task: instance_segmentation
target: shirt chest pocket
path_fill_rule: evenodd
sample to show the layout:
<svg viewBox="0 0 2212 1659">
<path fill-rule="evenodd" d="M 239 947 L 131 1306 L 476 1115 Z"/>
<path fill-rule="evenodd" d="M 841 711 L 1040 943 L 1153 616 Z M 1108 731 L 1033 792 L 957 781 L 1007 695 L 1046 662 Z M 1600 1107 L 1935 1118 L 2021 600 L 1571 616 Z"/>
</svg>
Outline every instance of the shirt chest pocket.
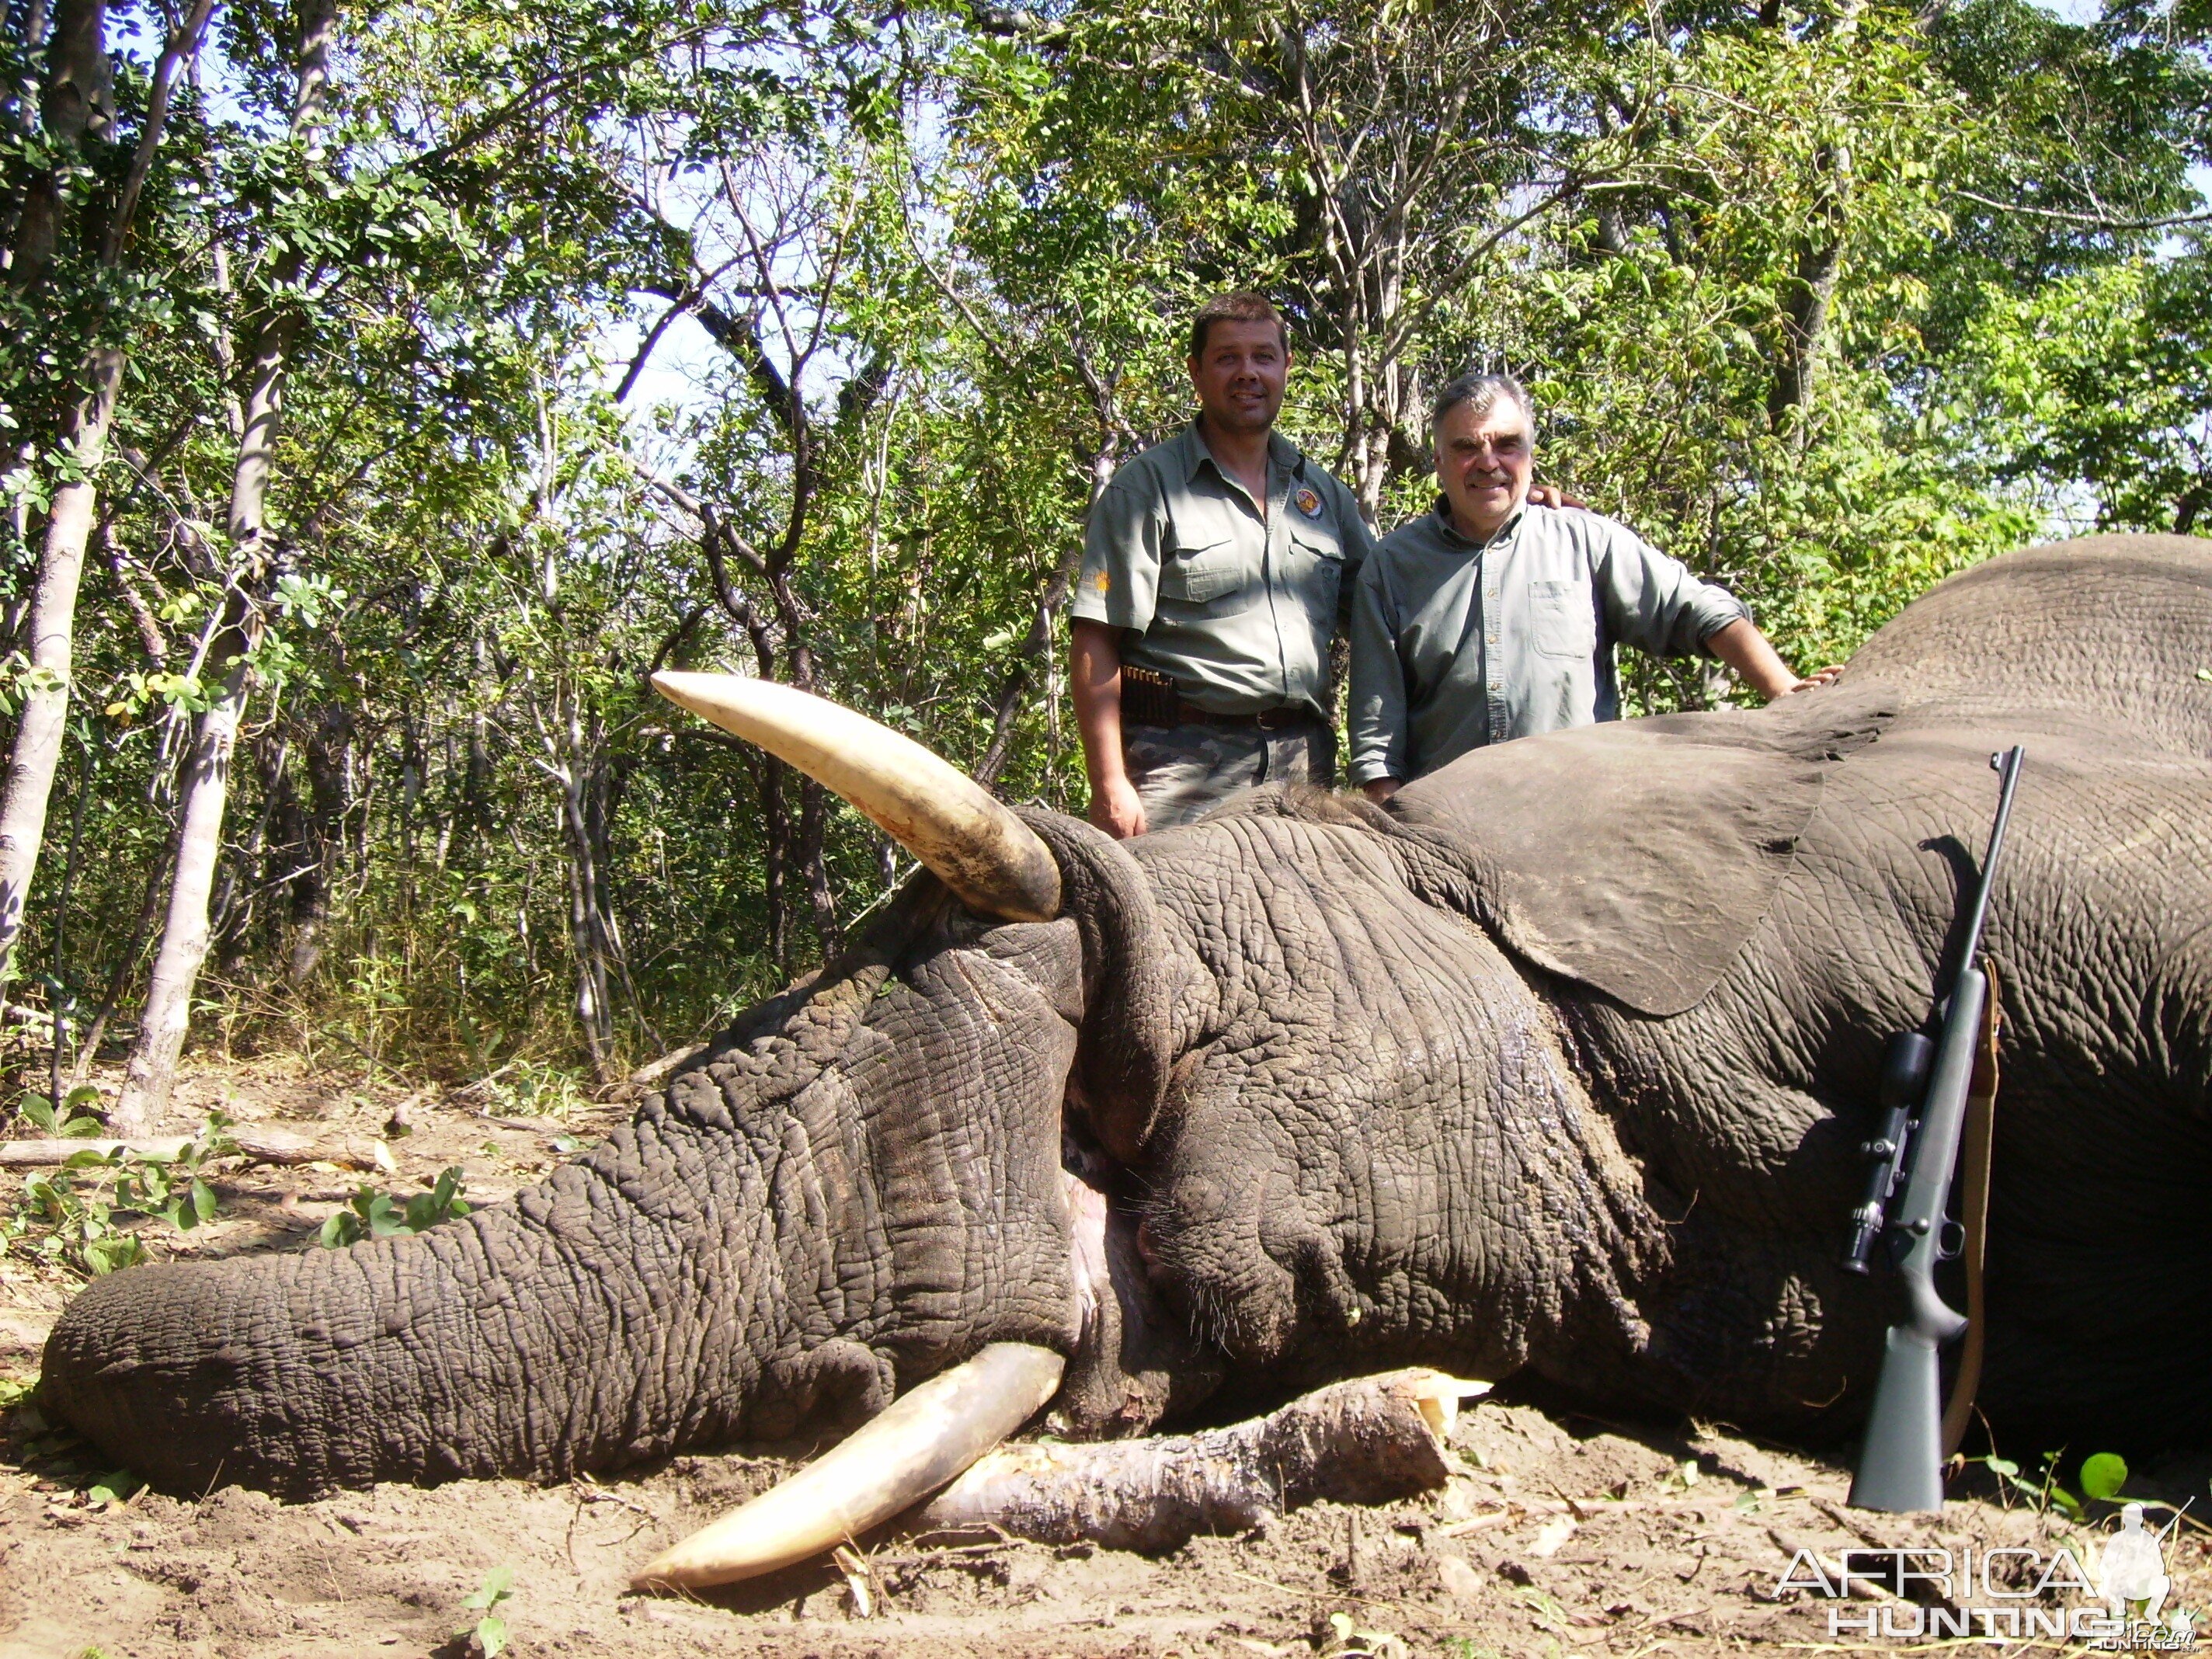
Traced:
<svg viewBox="0 0 2212 1659">
<path fill-rule="evenodd" d="M 1563 580 L 1533 581 L 1529 586 L 1531 638 L 1535 651 L 1544 656 L 1590 659 L 1595 656 L 1598 641 L 1592 592 L 1582 583 Z"/>
<path fill-rule="evenodd" d="M 1322 524 L 1294 521 L 1290 528 L 1290 539 L 1294 553 L 1291 569 L 1294 579 L 1305 591 L 1305 594 L 1322 611 L 1333 611 L 1337 603 L 1346 554 L 1337 532 Z"/>
<path fill-rule="evenodd" d="M 1177 545 L 1162 562 L 1158 590 L 1161 597 L 1194 605 L 1206 605 L 1234 592 L 1243 584 L 1243 559 L 1234 539 L 1225 537 L 1216 541 Z"/>
</svg>

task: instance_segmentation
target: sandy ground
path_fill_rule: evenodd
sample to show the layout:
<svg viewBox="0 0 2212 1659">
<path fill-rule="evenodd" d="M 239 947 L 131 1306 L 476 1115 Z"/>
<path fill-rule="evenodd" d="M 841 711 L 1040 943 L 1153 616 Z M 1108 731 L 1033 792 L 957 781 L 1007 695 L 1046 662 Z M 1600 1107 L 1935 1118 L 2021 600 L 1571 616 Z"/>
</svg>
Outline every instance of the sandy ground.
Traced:
<svg viewBox="0 0 2212 1659">
<path fill-rule="evenodd" d="M 1461 1468 L 1443 1490 L 1376 1510 L 1316 1504 L 1243 1537 L 1201 1538 L 1163 1558 L 968 1536 L 867 1539 L 858 1585 L 826 1562 L 699 1599 L 629 1594 L 627 1576 L 659 1547 L 777 1477 L 803 1448 L 781 1447 L 686 1458 L 603 1484 L 462 1483 L 428 1491 L 395 1486 L 295 1506 L 241 1490 L 104 1502 L 97 1455 L 45 1429 L 33 1403 L 0 1413 L 0 1659 L 474 1654 L 470 1596 L 504 1569 L 512 1587 L 498 1607 L 512 1655 L 1050 1656 L 1630 1656 L 1717 1651 L 1906 1652 L 1966 1645 L 1954 1637 L 1906 1637 L 1929 1613 L 1870 1586 L 1842 1603 L 1777 1585 L 1801 1549 L 1833 1573 L 1845 1551 L 1899 1547 L 2034 1550 L 2046 1565 L 2064 1544 L 2094 1576 L 2099 1544 L 2118 1523 L 2109 1505 L 2078 1522 L 2014 1494 L 2008 1505 L 1980 1469 L 1941 1519 L 1864 1515 L 1842 1507 L 1849 1475 L 1836 1465 L 1697 1425 L 1608 1425 L 1511 1401 L 1507 1390 L 1463 1414 L 1453 1435 Z M 443 1095 L 251 1066 L 195 1075 L 180 1102 L 360 1146 L 377 1139 L 400 1102 L 413 1133 L 386 1141 L 395 1172 L 252 1168 L 224 1176 L 221 1218 L 185 1238 L 149 1223 L 149 1246 L 161 1255 L 312 1247 L 313 1230 L 363 1179 L 404 1195 L 459 1162 L 471 1198 L 495 1202 L 619 1117 L 620 1109 L 578 1108 L 565 1118 L 485 1118 L 484 1093 Z M 26 1240 L 0 1262 L 0 1378 L 29 1379 L 45 1331 L 78 1281 L 29 1255 Z M 2189 1520 L 2166 1546 L 2174 1601 L 2203 1613 L 2212 1598 L 2212 1534 Z M 1954 1604 L 2051 1610 L 2088 1601 L 2055 1589 L 2037 1598 L 2015 1554 L 1995 1559 L 1990 1583 L 2024 1601 L 1953 1585 Z M 2181 1501 L 2206 1491 L 2202 1462 L 2136 1475 L 2129 1493 Z M 2047 1638 L 1989 1644 L 1997 1652 L 2081 1648 Z M 11 1212 L 21 1175 L 0 1171 L 0 1219 Z"/>
</svg>

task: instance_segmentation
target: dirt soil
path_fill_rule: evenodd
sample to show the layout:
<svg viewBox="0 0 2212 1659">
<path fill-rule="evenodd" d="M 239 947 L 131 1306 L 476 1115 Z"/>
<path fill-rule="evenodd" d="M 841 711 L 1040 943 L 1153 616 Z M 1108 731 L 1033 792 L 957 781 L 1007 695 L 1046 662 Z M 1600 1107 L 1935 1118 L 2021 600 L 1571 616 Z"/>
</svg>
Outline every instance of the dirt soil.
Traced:
<svg viewBox="0 0 2212 1659">
<path fill-rule="evenodd" d="M 1964 1643 L 1881 1634 L 1917 1629 L 1928 1611 L 1869 1584 L 1844 1602 L 1776 1586 L 1802 1549 L 1832 1576 L 1844 1551 L 1900 1546 L 2036 1550 L 2046 1563 L 2063 1543 L 2094 1576 L 2098 1542 L 2118 1524 L 2110 1504 L 2075 1522 L 1972 1469 L 1940 1522 L 1846 1510 L 1847 1470 L 1700 1424 L 1616 1425 L 1512 1401 L 1507 1390 L 1464 1413 L 1452 1435 L 1461 1468 L 1443 1490 L 1374 1510 L 1316 1504 L 1243 1536 L 1200 1539 L 1163 1558 L 975 1537 L 872 1537 L 856 1580 L 826 1562 L 696 1599 L 629 1593 L 627 1575 L 665 1545 L 779 1477 L 805 1447 L 748 1448 L 553 1488 L 506 1482 L 378 1489 L 291 1506 L 242 1489 L 108 1501 L 96 1453 L 46 1429 L 33 1399 L 0 1414 L 0 1659 L 474 1654 L 469 1599 L 503 1569 L 512 1586 L 497 1607 L 510 1655 L 1062 1656 L 1635 1656 L 1746 1650 L 1905 1652 Z M 143 1224 L 155 1256 L 315 1248 L 315 1230 L 365 1180 L 404 1197 L 458 1162 L 471 1200 L 497 1201 L 619 1120 L 626 1108 L 575 1105 L 558 1117 L 486 1116 L 514 1104 L 490 1090 L 416 1091 L 263 1065 L 202 1070 L 181 1089 L 175 1133 L 215 1106 L 359 1152 L 384 1144 L 392 1170 L 222 1166 L 220 1217 L 190 1236 Z M 32 1237 L 0 1258 L 0 1379 L 34 1376 L 43 1334 L 80 1279 L 36 1256 Z M 2169 1607 L 2212 1602 L 2212 1534 L 2189 1518 L 2168 1542 Z M 2020 1555 L 2001 1558 L 1992 1582 L 2032 1599 L 2002 1603 L 1959 1589 L 1959 1603 L 2051 1609 L 2089 1600 L 2054 1589 L 2034 1599 Z M 2181 1501 L 2205 1491 L 2202 1461 L 2135 1477 L 2128 1494 Z M 0 1222 L 12 1213 L 21 1172 L 0 1170 Z M 2005 1652 L 2072 1646 L 2047 1638 L 1992 1644 Z M 386 1133 L 397 1107 L 409 1133 Z"/>
</svg>

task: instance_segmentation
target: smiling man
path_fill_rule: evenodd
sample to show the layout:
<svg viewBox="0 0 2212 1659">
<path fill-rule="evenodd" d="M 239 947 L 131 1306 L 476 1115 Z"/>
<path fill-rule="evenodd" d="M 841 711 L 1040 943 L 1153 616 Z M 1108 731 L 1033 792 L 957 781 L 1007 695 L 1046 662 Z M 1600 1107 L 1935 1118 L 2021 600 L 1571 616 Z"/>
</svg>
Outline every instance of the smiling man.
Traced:
<svg viewBox="0 0 2212 1659">
<path fill-rule="evenodd" d="M 1522 736 L 1619 718 L 1613 645 L 1625 642 L 1664 656 L 1709 653 L 1767 699 L 1826 681 L 1834 671 L 1802 680 L 1783 662 L 1734 596 L 1702 581 L 1616 521 L 1589 512 L 1536 505 L 1529 500 L 1534 445 L 1534 409 L 1526 390 L 1510 376 L 1466 375 L 1444 389 L 1431 420 L 1441 496 L 1434 510 L 1387 537 L 1362 569 L 1352 605 L 1351 779 L 1376 801 L 1473 748 Z"/>
<path fill-rule="evenodd" d="M 1286 331 L 1277 311 L 1261 295 L 1237 292 L 1207 301 L 1193 317 L 1188 365 L 1200 410 L 1192 424 L 1121 468 L 1091 511 L 1072 613 L 1071 684 L 1091 784 L 1091 821 L 1119 838 L 1190 821 L 1235 789 L 1266 781 L 1332 783 L 1336 745 L 1330 721 L 1329 651 L 1352 579 L 1372 544 L 1351 491 L 1274 429 L 1291 368 Z"/>
</svg>

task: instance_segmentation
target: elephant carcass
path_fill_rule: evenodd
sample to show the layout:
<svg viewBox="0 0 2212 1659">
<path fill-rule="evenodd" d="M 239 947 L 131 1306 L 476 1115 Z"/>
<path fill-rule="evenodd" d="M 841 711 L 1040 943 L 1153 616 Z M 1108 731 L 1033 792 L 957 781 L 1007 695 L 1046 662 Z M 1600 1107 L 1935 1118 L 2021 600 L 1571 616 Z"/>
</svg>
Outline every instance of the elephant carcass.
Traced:
<svg viewBox="0 0 2212 1659">
<path fill-rule="evenodd" d="M 2212 560 L 2202 541 L 2103 538 L 2009 556 L 1945 582 L 1874 636 L 1836 686 L 1775 704 L 1555 734 L 1480 751 L 1402 791 L 1390 812 L 1312 792 L 1255 791 L 1199 823 L 1119 845 L 1054 814 L 1021 815 L 1059 874 L 1058 906 L 1001 904 L 959 871 L 915 881 L 843 962 L 752 1012 L 605 1144 L 507 1205 L 411 1238 L 288 1257 L 132 1269 L 86 1290 L 55 1327 L 46 1370 L 53 1413 L 166 1486 L 237 1480 L 295 1493 L 376 1480 L 502 1474 L 550 1478 L 817 1422 L 854 1423 L 994 1342 L 1048 1349 L 1068 1362 L 1054 1407 L 1077 1431 L 1118 1433 L 1395 1365 L 1496 1379 L 1524 1367 L 1614 1409 L 1693 1410 L 1787 1432 L 1849 1419 L 1876 1372 L 1889 1289 L 1837 1269 L 1884 1039 L 1925 1021 L 1990 805 L 1988 753 L 2018 740 L 2031 749 L 1986 944 L 2003 983 L 2007 1040 L 1991 1208 L 1985 1401 L 1992 1415 L 2082 1437 L 2205 1438 L 2206 1267 L 2197 1198 L 2212 1133 Z"/>
</svg>

